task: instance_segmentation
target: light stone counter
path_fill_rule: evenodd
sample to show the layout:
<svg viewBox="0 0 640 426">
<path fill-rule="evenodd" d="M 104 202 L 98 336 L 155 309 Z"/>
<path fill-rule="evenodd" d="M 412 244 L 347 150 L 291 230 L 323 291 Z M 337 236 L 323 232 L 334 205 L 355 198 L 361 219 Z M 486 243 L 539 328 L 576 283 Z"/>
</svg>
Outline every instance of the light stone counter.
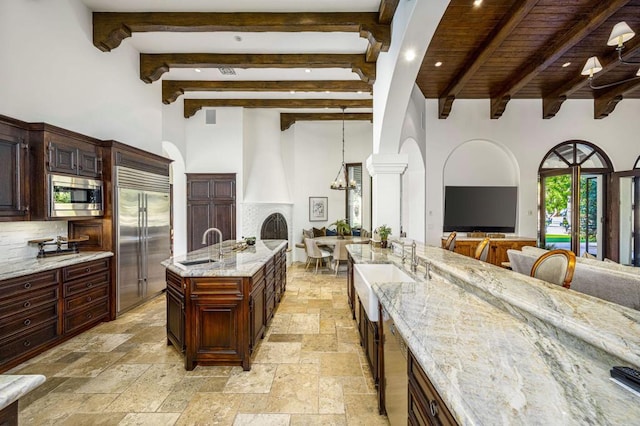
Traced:
<svg viewBox="0 0 640 426">
<path fill-rule="evenodd" d="M 39 386 L 46 381 L 45 375 L 0 375 L 0 410 L 1 410 L 9 406 L 20 398 Z"/>
<path fill-rule="evenodd" d="M 288 244 L 287 240 L 257 240 L 255 246 L 249 246 L 241 251 L 232 251 L 235 241 L 223 241 L 223 248 L 224 257 L 222 261 L 218 261 L 218 243 L 192 252 L 186 255 L 173 257 L 162 262 L 163 266 L 182 277 L 215 277 L 219 276 L 240 277 L 251 277 L 277 252 Z M 179 262 L 192 260 L 211 259 L 215 262 L 184 266 Z"/>
<path fill-rule="evenodd" d="M 113 256 L 113 252 L 100 251 L 98 252 L 83 252 L 56 256 L 39 259 L 33 258 L 15 262 L 0 262 L 0 280 L 8 279 L 23 276 L 76 264 Z"/>
<path fill-rule="evenodd" d="M 610 380 L 609 368 L 614 365 L 629 365 L 640 369 L 640 312 L 604 301 L 438 248 L 418 245 L 417 251 L 422 263 L 430 261 L 432 273 L 430 280 L 424 278 L 425 270 L 422 265 L 414 275 L 409 270 L 409 258 L 403 266 L 399 258 L 388 251 L 354 244 L 347 248 L 356 263 L 394 263 L 419 281 L 415 283 L 395 283 L 373 284 L 373 288 L 384 308 L 393 319 L 412 352 L 460 424 L 542 424 L 546 425 L 597 424 L 640 424 L 640 407 L 638 397 Z"/>
</svg>

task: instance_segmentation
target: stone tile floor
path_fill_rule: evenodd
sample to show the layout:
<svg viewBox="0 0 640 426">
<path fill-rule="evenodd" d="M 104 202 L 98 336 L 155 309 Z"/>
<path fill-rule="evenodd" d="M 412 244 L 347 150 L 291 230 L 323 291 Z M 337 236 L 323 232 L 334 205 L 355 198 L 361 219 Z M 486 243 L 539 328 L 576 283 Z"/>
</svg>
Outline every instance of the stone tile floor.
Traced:
<svg viewBox="0 0 640 426">
<path fill-rule="evenodd" d="M 164 294 L 110 322 L 102 324 L 11 370 L 12 374 L 44 374 L 48 381 L 19 401 L 19 420 L 22 425 L 354 425 L 388 425 L 387 417 L 378 415 L 376 393 L 367 362 L 347 302 L 345 274 L 335 277 L 329 269 L 317 274 L 304 271 L 304 264 L 295 263 L 288 271 L 286 292 L 262 341 L 253 356 L 251 371 L 245 372 L 239 367 L 197 367 L 190 372 L 184 370 L 182 357 L 173 347 L 166 344 Z"/>
</svg>

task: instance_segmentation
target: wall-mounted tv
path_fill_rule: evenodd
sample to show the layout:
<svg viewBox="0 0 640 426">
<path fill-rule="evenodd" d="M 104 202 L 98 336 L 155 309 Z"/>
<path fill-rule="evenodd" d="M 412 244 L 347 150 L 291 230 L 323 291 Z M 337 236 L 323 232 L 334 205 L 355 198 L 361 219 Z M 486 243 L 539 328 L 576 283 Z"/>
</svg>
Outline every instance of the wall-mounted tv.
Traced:
<svg viewBox="0 0 640 426">
<path fill-rule="evenodd" d="M 515 232 L 517 205 L 517 187 L 513 186 L 445 186 L 444 231 L 448 232 L 456 231 L 465 232 L 479 231 L 484 232 L 496 232 L 511 233 Z"/>
</svg>

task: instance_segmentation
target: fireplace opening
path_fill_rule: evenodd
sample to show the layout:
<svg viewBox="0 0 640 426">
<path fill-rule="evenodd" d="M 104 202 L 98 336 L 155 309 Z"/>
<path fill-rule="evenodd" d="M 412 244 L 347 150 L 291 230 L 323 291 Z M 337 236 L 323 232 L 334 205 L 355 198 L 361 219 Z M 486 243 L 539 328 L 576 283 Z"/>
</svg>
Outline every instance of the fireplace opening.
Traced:
<svg viewBox="0 0 640 426">
<path fill-rule="evenodd" d="M 260 239 L 264 240 L 267 239 L 275 239 L 288 240 L 288 230 L 286 221 L 283 215 L 279 213 L 273 213 L 265 219 L 262 225 L 260 236 Z"/>
</svg>

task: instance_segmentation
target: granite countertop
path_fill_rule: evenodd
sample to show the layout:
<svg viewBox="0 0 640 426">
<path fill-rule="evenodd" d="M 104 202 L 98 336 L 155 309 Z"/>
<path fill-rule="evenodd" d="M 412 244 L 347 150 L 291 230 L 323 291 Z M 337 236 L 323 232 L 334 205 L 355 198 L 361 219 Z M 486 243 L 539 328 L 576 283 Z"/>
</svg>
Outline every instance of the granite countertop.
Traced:
<svg viewBox="0 0 640 426">
<path fill-rule="evenodd" d="M 228 240 L 223 242 L 223 261 L 218 261 L 218 243 L 189 253 L 185 255 L 170 258 L 162 262 L 167 269 L 183 277 L 215 277 L 219 276 L 238 277 L 251 277 L 277 252 L 288 244 L 287 240 L 257 240 L 254 246 L 248 246 L 243 250 L 234 250 L 237 241 Z M 210 259 L 214 262 L 185 266 L 179 262 L 186 261 L 196 261 Z"/>
<path fill-rule="evenodd" d="M 113 256 L 113 252 L 101 251 L 95 252 L 83 252 L 56 256 L 38 259 L 37 257 L 19 261 L 5 262 L 0 263 L 0 280 L 18 277 L 81 263 Z"/>
<path fill-rule="evenodd" d="M 4 409 L 20 398 L 39 386 L 46 381 L 45 375 L 0 375 L 0 410 Z"/>
<path fill-rule="evenodd" d="M 354 245 L 347 248 L 356 263 L 394 263 L 416 279 L 417 283 L 373 283 L 373 290 L 458 422 L 464 424 L 632 424 L 640 419 L 639 397 L 610 381 L 609 368 L 614 365 L 629 365 L 640 369 L 640 312 L 604 301 L 438 248 L 418 245 L 417 252 L 423 264 L 427 260 L 431 265 L 431 279 L 425 279 L 422 265 L 415 274 L 409 271 L 409 259 L 404 263 L 389 250 Z"/>
</svg>

